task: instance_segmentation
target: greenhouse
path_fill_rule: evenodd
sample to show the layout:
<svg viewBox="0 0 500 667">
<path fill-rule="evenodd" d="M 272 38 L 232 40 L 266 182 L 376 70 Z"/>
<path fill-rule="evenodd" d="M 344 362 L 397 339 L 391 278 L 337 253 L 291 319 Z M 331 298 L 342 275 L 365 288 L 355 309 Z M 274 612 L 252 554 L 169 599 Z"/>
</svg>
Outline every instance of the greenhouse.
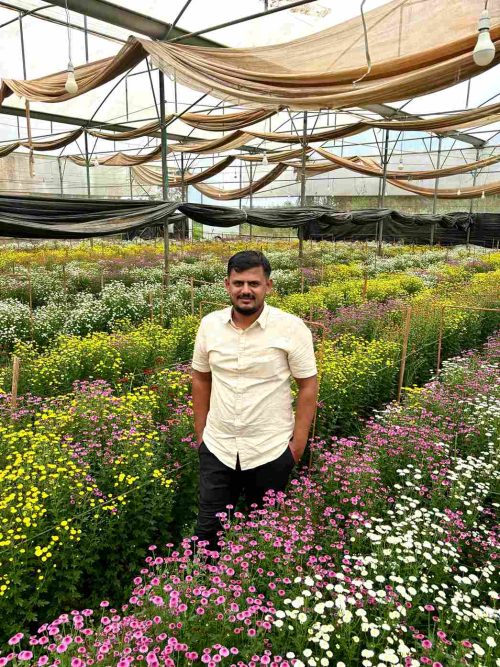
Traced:
<svg viewBox="0 0 500 667">
<path fill-rule="evenodd" d="M 155 0 L 0 0 L 0 665 L 118 666 L 331 667 L 490 667 L 499 666 L 500 322 L 500 88 L 500 0 L 172 0 L 166 4 Z"/>
</svg>

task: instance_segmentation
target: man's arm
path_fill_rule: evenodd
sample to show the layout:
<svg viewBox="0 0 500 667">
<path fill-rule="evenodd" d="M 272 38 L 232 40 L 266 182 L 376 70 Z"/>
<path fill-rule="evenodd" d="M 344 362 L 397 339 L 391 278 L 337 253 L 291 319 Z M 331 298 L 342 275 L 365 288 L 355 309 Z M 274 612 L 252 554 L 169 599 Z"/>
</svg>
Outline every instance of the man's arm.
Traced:
<svg viewBox="0 0 500 667">
<path fill-rule="evenodd" d="M 212 381 L 212 376 L 211 372 L 201 372 L 192 369 L 192 397 L 194 417 L 195 432 L 198 444 L 201 443 L 210 405 L 210 401 Z"/>
<path fill-rule="evenodd" d="M 295 424 L 293 438 L 290 444 L 290 448 L 297 464 L 304 453 L 310 428 L 315 412 L 318 393 L 318 384 L 317 375 L 306 378 L 295 378 L 299 388 L 296 405 L 295 418 Z"/>
</svg>

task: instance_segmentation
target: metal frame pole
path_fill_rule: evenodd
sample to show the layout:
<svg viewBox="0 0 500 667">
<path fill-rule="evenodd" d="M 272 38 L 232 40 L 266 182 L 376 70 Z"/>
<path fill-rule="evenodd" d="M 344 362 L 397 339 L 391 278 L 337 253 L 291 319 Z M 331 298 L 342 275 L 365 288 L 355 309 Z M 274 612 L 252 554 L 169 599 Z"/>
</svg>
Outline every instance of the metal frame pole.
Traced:
<svg viewBox="0 0 500 667">
<path fill-rule="evenodd" d="M 469 247 L 470 239 L 470 231 L 471 229 L 470 224 L 467 230 L 466 243 L 467 248 Z M 478 173 L 478 170 L 476 169 L 473 173 L 473 188 L 476 184 L 477 177 Z M 472 197 L 471 197 L 470 201 L 469 214 L 472 214 L 473 210 L 473 203 L 474 201 Z M 479 153 L 480 153 L 479 149 L 476 149 L 476 161 L 480 160 L 479 159 Z"/>
<path fill-rule="evenodd" d="M 439 182 L 439 177 L 437 177 L 435 181 L 435 187 L 434 192 L 433 203 L 432 214 L 435 215 L 437 210 L 437 193 Z M 441 158 L 442 138 L 440 135 L 438 138 L 438 144 L 437 163 L 436 167 L 439 171 Z M 435 225 L 436 223 L 432 223 L 431 227 L 430 240 L 431 247 L 434 243 Z"/>
<path fill-rule="evenodd" d="M 89 158 L 88 141 L 88 135 L 85 131 L 84 134 L 85 156 L 86 175 L 87 187 L 87 195 L 90 199 L 91 195 L 90 172 Z"/>
<path fill-rule="evenodd" d="M 387 177 L 388 156 L 389 136 L 390 131 L 387 128 L 385 131 L 384 154 L 383 161 L 383 168 L 382 185 L 380 199 L 380 208 L 384 208 L 385 202 L 385 193 Z M 378 230 L 378 254 L 381 255 L 382 253 L 383 229 L 383 219 L 381 219 L 379 223 Z"/>
<path fill-rule="evenodd" d="M 84 20 L 84 34 L 85 54 L 86 61 L 88 64 L 89 60 L 89 45 L 88 40 L 87 19 L 87 15 L 84 14 L 83 18 Z"/>
<path fill-rule="evenodd" d="M 59 175 L 60 185 L 60 194 L 62 198 L 64 196 L 63 179 L 63 174 L 61 164 L 61 158 L 59 155 L 57 158 Z"/>
<path fill-rule="evenodd" d="M 253 195 L 252 191 L 253 185 L 253 175 L 252 162 L 249 163 L 250 184 L 249 201 L 250 209 L 252 208 L 253 204 Z M 249 235 L 251 241 L 253 238 L 253 226 L 251 223 L 249 226 Z M 256 165 L 255 169 L 256 167 L 257 169 L 257 163 Z"/>
<path fill-rule="evenodd" d="M 165 85 L 163 72 L 159 69 L 159 84 L 160 106 L 161 147 L 162 183 L 162 196 L 165 202 L 168 198 L 169 190 L 168 177 L 167 154 L 167 132 L 165 122 Z M 168 288 L 170 279 L 169 272 L 170 265 L 169 252 L 169 240 L 168 217 L 166 217 L 163 226 L 164 252 L 164 274 L 163 278 L 164 286 Z"/>
<path fill-rule="evenodd" d="M 307 128 L 308 112 L 304 110 L 303 121 L 302 146 L 301 173 L 301 180 L 300 203 L 301 207 L 304 208 L 306 203 L 306 164 L 307 142 Z M 299 258 L 303 259 L 303 228 L 302 226 L 298 228 L 299 248 Z"/>
</svg>

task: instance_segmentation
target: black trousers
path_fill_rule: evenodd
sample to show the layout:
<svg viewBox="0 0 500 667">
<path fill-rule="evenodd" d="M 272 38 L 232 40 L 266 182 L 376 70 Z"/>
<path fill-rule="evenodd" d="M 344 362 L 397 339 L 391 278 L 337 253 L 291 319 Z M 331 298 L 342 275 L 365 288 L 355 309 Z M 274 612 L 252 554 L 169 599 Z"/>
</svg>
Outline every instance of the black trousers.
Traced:
<svg viewBox="0 0 500 667">
<path fill-rule="evenodd" d="M 262 506 L 264 496 L 269 490 L 284 491 L 295 462 L 291 451 L 288 446 L 284 453 L 275 460 L 248 470 L 241 470 L 238 458 L 236 471 L 222 463 L 202 442 L 199 449 L 199 469 L 200 473 L 199 492 L 199 510 L 195 534 L 199 541 L 208 541 L 210 550 L 218 550 L 217 539 L 217 532 L 222 529 L 221 519 L 215 515 L 222 512 L 228 514 L 227 505 L 235 506 L 243 491 L 248 510 L 253 505 Z"/>
</svg>

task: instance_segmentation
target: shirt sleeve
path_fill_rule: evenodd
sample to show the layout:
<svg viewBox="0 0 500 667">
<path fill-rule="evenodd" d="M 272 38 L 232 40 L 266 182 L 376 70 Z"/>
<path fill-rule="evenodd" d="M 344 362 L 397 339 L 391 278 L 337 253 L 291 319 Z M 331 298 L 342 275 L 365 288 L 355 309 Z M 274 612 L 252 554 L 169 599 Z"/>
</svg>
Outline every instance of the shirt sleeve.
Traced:
<svg viewBox="0 0 500 667">
<path fill-rule="evenodd" d="M 316 360 L 314 350 L 312 333 L 304 323 L 299 320 L 294 328 L 294 332 L 292 348 L 288 354 L 288 361 L 290 370 L 293 377 L 298 379 L 311 377 L 317 374 Z"/>
<path fill-rule="evenodd" d="M 206 345 L 204 320 L 202 320 L 196 336 L 193 353 L 192 366 L 193 370 L 206 373 L 211 371 Z"/>
</svg>

